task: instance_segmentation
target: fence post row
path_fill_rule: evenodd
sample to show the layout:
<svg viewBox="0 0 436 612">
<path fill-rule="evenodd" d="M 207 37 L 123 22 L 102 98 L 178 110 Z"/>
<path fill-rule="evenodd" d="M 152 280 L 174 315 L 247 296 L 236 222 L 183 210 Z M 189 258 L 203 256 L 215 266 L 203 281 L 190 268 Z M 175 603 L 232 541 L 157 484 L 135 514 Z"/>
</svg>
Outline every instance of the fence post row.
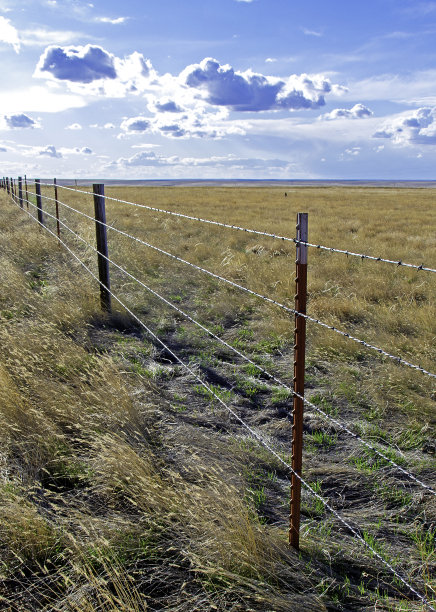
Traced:
<svg viewBox="0 0 436 612">
<path fill-rule="evenodd" d="M 111 313 L 111 307 L 110 280 L 109 270 L 108 253 L 107 234 L 105 208 L 104 184 L 93 184 L 94 204 L 96 227 L 96 238 L 98 254 L 98 267 L 100 284 L 100 298 L 102 310 Z"/>
<path fill-rule="evenodd" d="M 299 549 L 300 516 L 301 498 L 301 483 L 300 479 L 302 471 L 303 425 L 305 364 L 306 318 L 295 314 L 294 344 L 294 382 L 293 415 L 292 433 L 291 486 L 290 519 L 289 542 L 295 549 Z M 296 249 L 296 284 L 295 309 L 297 313 L 306 314 L 307 292 L 307 245 L 297 242 Z M 296 240 L 308 242 L 308 213 L 297 213 L 297 227 Z"/>
<path fill-rule="evenodd" d="M 37 212 L 38 220 L 41 225 L 45 225 L 42 207 L 42 202 L 40 184 L 40 179 L 35 179 L 35 190 L 36 194 Z"/>
</svg>

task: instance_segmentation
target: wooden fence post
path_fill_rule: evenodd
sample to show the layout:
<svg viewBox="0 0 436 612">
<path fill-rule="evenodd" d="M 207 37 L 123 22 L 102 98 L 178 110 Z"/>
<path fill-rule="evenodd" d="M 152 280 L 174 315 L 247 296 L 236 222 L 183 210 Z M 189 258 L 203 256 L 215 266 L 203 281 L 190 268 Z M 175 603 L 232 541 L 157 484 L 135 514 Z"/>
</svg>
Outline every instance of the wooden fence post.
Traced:
<svg viewBox="0 0 436 612">
<path fill-rule="evenodd" d="M 6 184 L 7 194 L 10 195 L 10 188 L 9 181 L 9 177 L 6 177 Z"/>
<path fill-rule="evenodd" d="M 29 196 L 28 192 L 27 177 L 28 176 L 24 175 L 25 189 L 26 199 L 27 209 L 29 209 Z"/>
<path fill-rule="evenodd" d="M 35 188 L 36 194 L 37 210 L 38 220 L 41 225 L 45 225 L 42 207 L 42 202 L 40 184 L 40 179 L 35 179 Z"/>
<path fill-rule="evenodd" d="M 56 215 L 57 231 L 57 235 L 59 239 L 60 237 L 60 227 L 59 210 L 58 197 L 57 182 L 55 177 L 54 180 L 54 187 L 55 203 Z M 60 244 L 59 242 L 59 246 L 61 246 Z"/>
<path fill-rule="evenodd" d="M 110 280 L 109 269 L 107 235 L 105 208 L 104 184 L 93 184 L 94 203 L 96 227 L 96 238 L 98 254 L 98 265 L 100 285 L 100 298 L 102 310 L 111 313 L 111 307 Z"/>
<path fill-rule="evenodd" d="M 301 493 L 301 483 L 300 479 L 302 471 L 303 428 L 305 359 L 306 329 L 306 318 L 295 314 L 294 346 L 294 387 L 293 410 L 292 439 L 292 461 L 290 519 L 289 542 L 295 549 L 299 549 Z M 295 309 L 298 313 L 306 314 L 307 292 L 307 245 L 297 242 L 296 249 L 296 284 Z M 308 213 L 297 213 L 297 232 L 296 237 L 297 241 L 308 242 Z"/>
<path fill-rule="evenodd" d="M 22 181 L 22 176 L 18 177 L 18 193 L 20 209 L 21 207 L 23 210 L 23 200 Z"/>
</svg>

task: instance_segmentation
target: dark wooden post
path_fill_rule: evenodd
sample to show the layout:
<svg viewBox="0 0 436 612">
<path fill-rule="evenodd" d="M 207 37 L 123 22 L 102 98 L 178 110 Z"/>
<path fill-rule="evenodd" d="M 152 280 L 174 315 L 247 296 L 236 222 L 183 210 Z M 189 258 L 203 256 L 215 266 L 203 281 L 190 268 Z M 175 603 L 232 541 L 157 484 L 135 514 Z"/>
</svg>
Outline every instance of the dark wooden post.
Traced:
<svg viewBox="0 0 436 612">
<path fill-rule="evenodd" d="M 295 314 L 294 346 L 294 387 L 292 437 L 292 462 L 290 519 L 289 542 L 294 548 L 299 549 L 301 491 L 301 479 L 302 469 L 303 428 L 305 361 L 306 327 L 306 318 Z M 296 313 L 306 314 L 307 292 L 307 245 L 297 242 L 296 251 L 296 286 L 295 307 Z M 297 241 L 308 242 L 308 213 L 297 213 Z"/>
<path fill-rule="evenodd" d="M 104 184 L 93 184 L 94 202 L 96 229 L 96 238 L 98 254 L 98 265 L 100 285 L 100 297 L 102 309 L 107 312 L 111 312 L 111 305 L 110 282 L 108 254 L 107 234 L 105 208 Z"/>
<path fill-rule="evenodd" d="M 9 181 L 9 177 L 6 177 L 6 187 L 8 195 L 10 195 L 10 188 Z"/>
<path fill-rule="evenodd" d="M 42 202 L 40 184 L 40 179 L 35 179 L 35 186 L 36 196 L 37 210 L 38 220 L 41 225 L 45 225 L 42 207 Z"/>
<path fill-rule="evenodd" d="M 59 210 L 58 197 L 57 182 L 55 177 L 54 179 L 54 185 L 55 205 L 56 213 L 57 233 L 59 239 L 60 237 L 60 227 Z M 60 244 L 59 242 L 59 246 L 61 246 Z"/>
<path fill-rule="evenodd" d="M 29 196 L 28 192 L 27 177 L 28 176 L 24 175 L 25 191 L 26 196 L 25 196 L 27 207 L 28 210 L 29 208 Z"/>
<path fill-rule="evenodd" d="M 23 201 L 22 182 L 22 176 L 18 177 L 18 190 L 19 204 L 22 209 L 23 207 Z"/>
</svg>

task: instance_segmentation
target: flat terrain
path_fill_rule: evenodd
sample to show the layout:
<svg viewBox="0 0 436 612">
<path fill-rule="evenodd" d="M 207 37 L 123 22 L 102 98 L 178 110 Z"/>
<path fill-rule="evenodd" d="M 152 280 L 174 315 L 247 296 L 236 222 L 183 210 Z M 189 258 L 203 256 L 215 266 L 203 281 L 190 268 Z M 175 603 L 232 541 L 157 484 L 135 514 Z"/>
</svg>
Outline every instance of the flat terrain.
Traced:
<svg viewBox="0 0 436 612">
<path fill-rule="evenodd" d="M 293 308 L 295 288 L 295 244 L 106 200 L 110 258 L 130 275 L 111 264 L 111 291 L 135 314 L 136 319 L 114 300 L 112 316 L 100 313 L 98 284 L 75 258 L 0 192 L 0 229 L 2 284 L 0 303 L 0 434 L 2 443 L 0 496 L 1 606 L 11 610 L 425 610 L 423 603 L 387 569 L 384 560 L 435 607 L 435 496 L 344 430 L 341 424 L 435 490 L 436 380 L 313 322 L 308 322 L 306 396 L 312 404 L 305 411 L 303 477 L 348 522 L 379 557 L 366 548 L 308 491 L 303 492 L 301 552 L 287 547 L 289 475 L 283 464 L 255 441 L 219 401 L 218 397 L 268 442 L 285 462 L 290 462 L 292 394 L 277 381 L 292 386 L 294 322 L 290 313 L 181 262 L 180 258 Z M 107 187 L 107 196 L 293 238 L 297 212 L 309 212 L 309 242 L 436 269 L 436 190 L 426 188 L 339 186 L 195 186 Z M 436 273 L 309 248 L 309 315 L 429 371 L 436 372 Z M 96 254 L 77 237 L 95 245 L 94 222 L 61 205 L 61 220 L 79 235 L 61 229 L 63 242 L 96 274 Z M 60 201 L 92 217 L 92 196 L 59 188 Z M 184 312 L 239 351 L 237 355 L 186 317 Z M 178 257 L 179 261 L 119 233 L 117 229 Z M 44 211 L 54 215 L 54 201 L 43 200 Z M 171 353 L 147 332 L 138 319 L 163 341 Z M 53 199 L 53 188 L 43 187 L 43 195 Z M 55 232 L 55 221 L 47 215 L 47 226 Z M 190 367 L 187 371 L 172 353 Z"/>
</svg>

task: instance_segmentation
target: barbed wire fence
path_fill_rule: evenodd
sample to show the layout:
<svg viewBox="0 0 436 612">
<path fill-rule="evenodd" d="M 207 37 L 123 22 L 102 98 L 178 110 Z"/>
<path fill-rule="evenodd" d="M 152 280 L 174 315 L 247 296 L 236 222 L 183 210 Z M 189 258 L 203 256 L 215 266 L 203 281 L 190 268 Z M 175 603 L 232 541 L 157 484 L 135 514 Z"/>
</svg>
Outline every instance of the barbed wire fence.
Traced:
<svg viewBox="0 0 436 612">
<path fill-rule="evenodd" d="M 281 380 L 220 337 L 190 315 L 158 293 L 108 256 L 107 245 L 97 244 L 96 248 L 59 218 L 59 205 L 95 222 L 97 237 L 99 231 L 109 229 L 156 251 L 217 279 L 295 315 L 295 319 L 309 320 L 359 343 L 367 348 L 371 349 L 401 365 L 414 369 L 431 378 L 436 378 L 434 373 L 363 341 L 305 314 L 216 274 L 118 229 L 106 223 L 104 212 L 104 199 L 135 205 L 130 202 L 105 196 L 103 186 L 94 186 L 93 193 L 58 185 L 56 180 L 52 183 L 41 183 L 37 179 L 32 183 L 35 187 L 35 204 L 29 196 L 27 178 L 25 177 L 26 198 L 23 194 L 21 178 L 18 182 L 18 189 L 13 179 L 1 179 L 1 187 L 7 191 L 14 203 L 18 206 L 59 242 L 74 259 L 100 284 L 102 308 L 110 310 L 110 298 L 114 299 L 147 333 L 157 343 L 199 383 L 261 445 L 279 461 L 299 483 L 316 499 L 367 549 L 417 598 L 430 610 L 436 612 L 430 601 L 412 585 L 362 537 L 358 527 L 354 527 L 337 512 L 301 475 L 301 470 L 284 460 L 280 452 L 274 449 L 273 444 L 252 427 L 226 403 L 202 377 L 187 364 L 140 319 L 123 300 L 110 289 L 109 264 L 160 300 L 248 363 L 254 366 L 269 379 L 285 389 L 296 398 L 318 413 L 327 421 L 332 423 L 414 482 L 430 495 L 436 496 L 436 491 L 413 474 L 395 462 L 379 449 L 352 431 L 351 426 L 341 422 L 304 397 L 304 393 L 299 393 Z M 422 271 L 436 272 L 432 268 L 352 253 L 311 244 L 306 240 L 292 239 L 207 220 L 143 205 L 137 206 L 194 220 L 290 241 L 308 247 L 312 246 L 331 251 L 413 268 Z M 57 196 L 57 187 L 94 196 L 95 216 L 88 215 L 59 200 Z M 60 236 L 60 226 L 98 255 L 99 275 L 95 274 Z M 56 216 L 42 209 L 43 198 L 56 204 Z M 54 199 L 40 192 L 40 185 L 56 188 Z M 45 223 L 44 214 L 56 221 L 56 234 Z M 103 205 L 103 214 L 97 212 L 97 204 Z M 29 207 L 36 209 L 37 217 L 31 214 Z"/>
<path fill-rule="evenodd" d="M 310 247 L 330 252 L 356 257 L 362 260 L 369 260 L 386 263 L 407 267 L 414 269 L 436 273 L 436 269 L 424 266 L 424 264 L 414 264 L 406 263 L 400 260 L 388 259 L 377 256 L 373 256 L 335 248 L 300 240 L 296 238 L 288 237 L 273 233 L 246 228 L 233 224 L 225 223 L 184 214 L 160 208 L 132 202 L 127 200 L 111 197 L 106 195 L 106 199 L 112 201 L 168 215 L 235 230 L 288 242 L 304 244 Z M 83 194 L 90 195 L 89 191 L 82 190 L 58 184 L 58 188 Z M 55 187 L 56 183 L 40 183 L 48 187 Z"/>
</svg>

